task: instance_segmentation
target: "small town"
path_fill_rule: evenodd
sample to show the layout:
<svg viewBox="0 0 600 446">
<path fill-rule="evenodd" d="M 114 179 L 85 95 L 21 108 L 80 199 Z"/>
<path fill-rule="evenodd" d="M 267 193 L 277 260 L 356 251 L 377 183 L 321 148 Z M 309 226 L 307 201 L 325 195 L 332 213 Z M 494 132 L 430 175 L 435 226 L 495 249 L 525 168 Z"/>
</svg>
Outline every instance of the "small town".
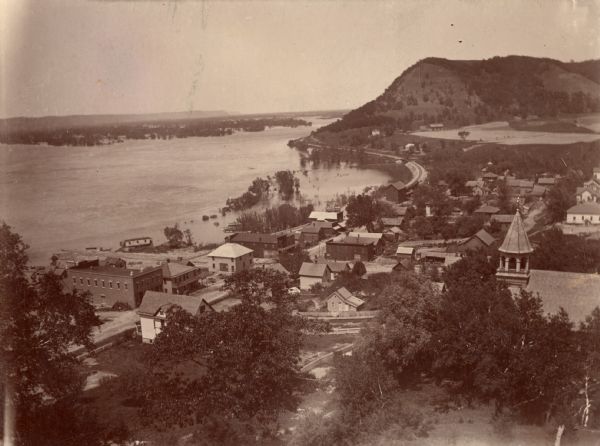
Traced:
<svg viewBox="0 0 600 446">
<path fill-rule="evenodd" d="M 91 2 L 79 5 L 63 0 L 39 4 L 6 0 L 7 21 L 0 23 L 0 53 L 7 56 L 6 106 L 0 108 L 0 301 L 2 446 L 293 446 L 600 445 L 600 49 L 597 28 L 600 4 L 558 0 L 553 6 L 515 0 L 502 5 L 483 1 L 383 2 Z"/>
</svg>

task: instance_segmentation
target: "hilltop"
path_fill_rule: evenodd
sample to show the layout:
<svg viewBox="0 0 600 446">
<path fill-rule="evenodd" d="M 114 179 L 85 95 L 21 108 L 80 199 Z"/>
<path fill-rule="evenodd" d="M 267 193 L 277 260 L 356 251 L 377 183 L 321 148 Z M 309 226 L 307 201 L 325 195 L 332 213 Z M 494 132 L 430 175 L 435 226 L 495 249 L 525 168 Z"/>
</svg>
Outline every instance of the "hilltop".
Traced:
<svg viewBox="0 0 600 446">
<path fill-rule="evenodd" d="M 507 56 L 481 60 L 452 60 L 431 57 L 421 60 L 403 72 L 379 97 L 348 113 L 340 120 L 316 132 L 338 132 L 350 129 L 375 126 L 394 129 L 413 130 L 424 124 L 439 122 L 456 127 L 498 120 L 505 120 L 532 115 L 554 117 L 560 114 L 578 114 L 600 111 L 600 60 L 567 63 L 552 59 L 521 56 Z"/>
</svg>

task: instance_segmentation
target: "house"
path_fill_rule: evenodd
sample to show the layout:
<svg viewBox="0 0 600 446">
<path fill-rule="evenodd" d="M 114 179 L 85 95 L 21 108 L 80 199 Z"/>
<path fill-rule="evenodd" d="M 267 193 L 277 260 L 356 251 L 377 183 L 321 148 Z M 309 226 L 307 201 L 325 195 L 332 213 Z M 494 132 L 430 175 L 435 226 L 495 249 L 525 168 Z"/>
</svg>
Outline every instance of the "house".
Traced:
<svg viewBox="0 0 600 446">
<path fill-rule="evenodd" d="M 235 233 L 227 237 L 225 241 L 232 243 L 236 243 L 250 249 L 254 252 L 254 257 L 261 258 L 271 258 L 276 257 L 281 252 L 291 248 L 295 246 L 294 234 L 287 232 L 276 234 L 268 234 L 252 232 Z"/>
<path fill-rule="evenodd" d="M 592 188 L 583 186 L 585 187 L 576 187 L 576 195 L 577 203 L 594 202 L 600 202 L 600 192 L 595 190 Z"/>
<path fill-rule="evenodd" d="M 309 290 L 314 284 L 328 284 L 331 280 L 331 271 L 328 264 L 319 263 L 303 262 L 299 271 L 300 285 L 300 290 Z"/>
<path fill-rule="evenodd" d="M 482 176 L 483 181 L 487 183 L 491 183 L 497 180 L 498 179 L 498 175 L 492 172 L 485 172 Z"/>
<path fill-rule="evenodd" d="M 326 262 L 330 269 L 331 273 L 331 279 L 334 280 L 341 274 L 350 272 L 351 270 L 349 263 L 345 262 L 344 262 L 328 261 L 330 262 Z"/>
<path fill-rule="evenodd" d="M 391 202 L 396 203 L 400 203 L 406 200 L 406 185 L 403 181 L 398 181 L 388 185 L 383 188 L 383 192 L 386 199 Z"/>
<path fill-rule="evenodd" d="M 403 219 L 402 217 L 381 217 L 380 221 L 382 225 L 385 229 L 390 229 L 394 227 L 399 227 L 402 225 Z"/>
<path fill-rule="evenodd" d="M 129 251 L 135 248 L 146 247 L 153 246 L 153 241 L 151 237 L 138 237 L 136 238 L 127 239 L 120 241 L 120 245 L 123 251 Z"/>
<path fill-rule="evenodd" d="M 360 236 L 351 236 L 349 235 L 342 240 L 336 240 L 326 242 L 326 254 L 328 258 L 336 260 L 358 260 L 367 261 L 372 259 L 376 254 L 380 250 L 378 246 L 379 244 L 377 240 L 359 235 Z"/>
<path fill-rule="evenodd" d="M 465 188 L 469 189 L 471 195 L 476 196 L 482 196 L 486 193 L 485 184 L 483 180 L 470 180 L 465 183 Z"/>
<path fill-rule="evenodd" d="M 540 177 L 539 179 L 538 177 L 537 184 L 539 185 L 549 187 L 556 185 L 557 181 L 557 179 L 553 177 Z"/>
<path fill-rule="evenodd" d="M 209 271 L 215 273 L 223 273 L 232 274 L 241 271 L 250 269 L 253 261 L 253 250 L 236 243 L 225 243 L 206 255 L 209 260 Z"/>
<path fill-rule="evenodd" d="M 166 318 L 169 310 L 175 307 L 179 307 L 193 315 L 197 315 L 207 311 L 215 311 L 212 307 L 204 298 L 197 296 L 192 296 L 176 295 L 168 293 L 152 291 L 146 291 L 137 312 L 140 318 L 140 323 L 139 327 L 141 332 L 142 342 L 151 344 L 162 330 L 166 322 Z"/>
<path fill-rule="evenodd" d="M 535 184 L 531 190 L 529 194 L 530 196 L 535 198 L 542 199 L 545 195 L 547 191 L 547 187 L 537 184 Z"/>
<path fill-rule="evenodd" d="M 444 129 L 444 124 L 442 123 L 431 123 L 433 124 L 429 124 L 429 129 L 433 131 L 440 131 Z"/>
<path fill-rule="evenodd" d="M 591 201 L 580 203 L 572 207 L 567 210 L 567 217 L 565 223 L 569 224 L 584 225 L 592 224 L 595 225 L 600 224 L 600 203 Z"/>
<path fill-rule="evenodd" d="M 465 240 L 459 243 L 454 247 L 452 249 L 453 252 L 464 253 L 470 250 L 477 250 L 482 249 L 486 250 L 495 246 L 497 240 L 484 229 L 480 229 L 477 233 Z"/>
<path fill-rule="evenodd" d="M 393 209 L 393 211 L 396 216 L 403 217 L 406 215 L 408 208 L 407 206 L 394 206 Z"/>
<path fill-rule="evenodd" d="M 339 222 L 343 220 L 343 211 L 312 211 L 308 218 L 312 221 L 324 221 Z"/>
<path fill-rule="evenodd" d="M 300 243 L 304 246 L 310 246 L 315 245 L 325 238 L 325 228 L 320 225 L 314 224 L 309 224 L 302 228 L 300 232 Z"/>
<path fill-rule="evenodd" d="M 330 294 L 327 298 L 326 302 L 328 311 L 334 313 L 338 312 L 357 311 L 365 302 L 361 299 L 355 296 L 351 293 L 344 287 L 342 287 Z"/>
<path fill-rule="evenodd" d="M 93 305 L 101 308 L 111 307 L 118 302 L 126 304 L 133 308 L 138 307 L 146 291 L 162 291 L 162 266 L 150 267 L 142 270 L 94 265 L 79 265 L 66 270 L 66 276 L 63 281 L 65 289 L 70 290 L 76 289 L 81 292 L 90 291 Z"/>
<path fill-rule="evenodd" d="M 413 270 L 413 264 L 412 260 L 404 258 L 404 259 L 399 260 L 399 262 L 394 266 L 392 270 L 396 272 L 414 271 Z"/>
<path fill-rule="evenodd" d="M 508 230 L 509 227 L 512 222 L 513 218 L 513 214 L 493 214 L 490 218 L 489 222 L 494 223 L 499 225 L 501 230 L 504 231 Z"/>
<path fill-rule="evenodd" d="M 415 253 L 415 249 L 414 247 L 404 246 L 398 246 L 397 250 L 396 251 L 396 256 L 399 261 L 403 259 L 411 260 L 414 259 Z"/>
<path fill-rule="evenodd" d="M 593 179 L 600 183 L 600 167 L 594 167 L 593 170 Z"/>
<path fill-rule="evenodd" d="M 191 262 L 184 264 L 176 262 L 167 261 L 161 265 L 162 269 L 163 280 L 162 291 L 166 293 L 183 295 L 188 294 L 198 289 L 200 285 L 199 281 L 202 277 L 202 269 L 193 265 Z"/>
<path fill-rule="evenodd" d="M 497 214 L 500 210 L 500 209 L 494 206 L 487 205 L 483 205 L 473 212 L 475 213 L 473 214 L 483 216 L 486 220 L 490 219 L 492 215 Z"/>
<path fill-rule="evenodd" d="M 534 182 L 530 180 L 523 179 L 519 179 L 512 177 L 506 177 L 506 184 L 509 190 L 509 194 L 514 198 L 528 196 L 532 191 L 534 186 Z"/>
<path fill-rule="evenodd" d="M 290 276 L 290 272 L 280 263 L 278 262 L 274 262 L 276 263 L 266 263 L 256 264 L 254 265 L 254 269 L 258 269 L 269 270 L 277 272 L 282 274 L 288 277 Z"/>
<path fill-rule="evenodd" d="M 374 137 L 379 136 L 380 136 L 381 133 L 379 129 L 372 129 L 371 132 L 370 136 Z"/>
</svg>

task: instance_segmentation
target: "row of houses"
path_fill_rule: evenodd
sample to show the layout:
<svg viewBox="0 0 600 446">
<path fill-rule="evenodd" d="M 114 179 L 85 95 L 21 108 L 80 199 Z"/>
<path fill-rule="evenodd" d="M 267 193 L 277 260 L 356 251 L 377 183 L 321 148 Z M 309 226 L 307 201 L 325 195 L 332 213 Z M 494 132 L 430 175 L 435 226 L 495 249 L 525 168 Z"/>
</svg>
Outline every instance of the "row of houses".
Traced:
<svg viewBox="0 0 600 446">
<path fill-rule="evenodd" d="M 551 186 L 555 185 L 557 181 L 557 177 L 540 177 L 536 180 L 526 179 L 522 179 L 509 175 L 502 176 L 489 172 L 484 172 L 481 177 L 475 180 L 468 180 L 465 184 L 465 188 L 468 189 L 471 195 L 483 197 L 493 193 L 497 193 L 497 188 L 500 182 L 504 182 L 508 189 L 511 200 L 516 201 L 518 197 L 525 198 L 529 197 L 537 199 L 543 198 Z"/>
<path fill-rule="evenodd" d="M 565 223 L 575 225 L 600 225 L 600 167 L 594 167 L 592 178 L 576 189 L 576 198 L 577 204 L 568 209 Z"/>
</svg>

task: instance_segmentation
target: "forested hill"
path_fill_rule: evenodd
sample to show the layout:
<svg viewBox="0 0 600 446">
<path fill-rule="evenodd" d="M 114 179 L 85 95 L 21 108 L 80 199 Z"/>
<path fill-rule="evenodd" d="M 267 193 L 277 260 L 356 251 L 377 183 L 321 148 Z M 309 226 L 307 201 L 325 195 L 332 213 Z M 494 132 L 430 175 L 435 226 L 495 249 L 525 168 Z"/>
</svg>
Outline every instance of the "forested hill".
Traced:
<svg viewBox="0 0 600 446">
<path fill-rule="evenodd" d="M 507 56 L 481 60 L 450 60 L 439 58 L 425 58 L 403 72 L 379 97 L 348 113 L 341 120 L 319 130 L 340 131 L 352 128 L 376 126 L 383 127 L 388 126 L 409 130 L 424 124 L 437 122 L 457 126 L 530 115 L 555 116 L 560 113 L 582 113 L 600 111 L 600 60 L 566 63 L 552 59 L 521 56 Z"/>
</svg>

